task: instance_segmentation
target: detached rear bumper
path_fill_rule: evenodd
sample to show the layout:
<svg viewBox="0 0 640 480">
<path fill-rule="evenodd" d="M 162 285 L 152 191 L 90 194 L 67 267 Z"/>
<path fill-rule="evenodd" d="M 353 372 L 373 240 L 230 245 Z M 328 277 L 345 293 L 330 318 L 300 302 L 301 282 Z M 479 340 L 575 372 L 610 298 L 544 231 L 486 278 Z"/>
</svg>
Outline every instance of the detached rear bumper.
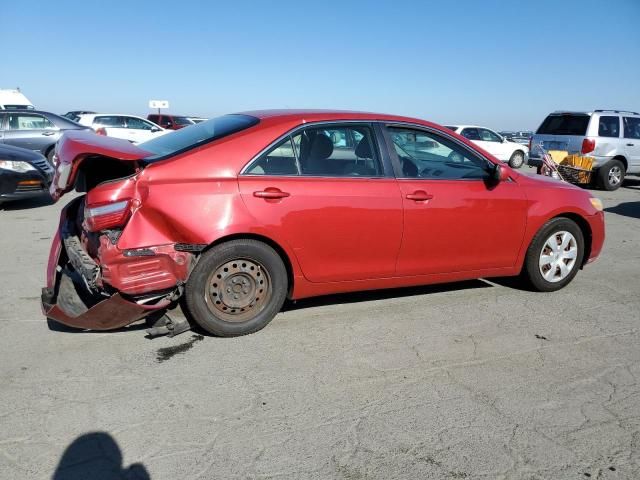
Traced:
<svg viewBox="0 0 640 480">
<path fill-rule="evenodd" d="M 110 245 L 106 258 L 92 259 L 83 248 L 75 233 L 70 231 L 70 218 L 74 217 L 81 198 L 74 200 L 62 210 L 60 225 L 52 242 L 47 272 L 47 287 L 43 288 L 41 298 L 42 311 L 46 317 L 68 326 L 82 329 L 107 330 L 120 328 L 142 319 L 153 312 L 165 309 L 178 297 L 181 281 L 165 271 L 166 267 L 162 247 L 148 249 L 152 257 L 127 256 L 127 251 L 118 251 L 115 245 Z M 178 266 L 183 268 L 186 276 L 188 255 L 178 251 L 182 263 Z M 114 288 L 116 284 L 125 288 Z"/>
<path fill-rule="evenodd" d="M 57 297 L 64 295 L 66 299 L 64 308 L 57 301 L 53 304 L 54 292 L 48 288 L 43 288 L 41 297 L 42 303 L 42 310 L 46 317 L 68 326 L 76 328 L 96 330 L 110 330 L 126 326 L 145 317 L 154 311 L 166 307 L 148 307 L 126 300 L 118 293 L 99 301 L 89 308 L 75 289 L 73 282 L 65 282 L 64 286 L 58 285 Z M 77 310 L 85 310 L 76 316 Z M 66 310 L 78 309 L 71 313 Z"/>
</svg>

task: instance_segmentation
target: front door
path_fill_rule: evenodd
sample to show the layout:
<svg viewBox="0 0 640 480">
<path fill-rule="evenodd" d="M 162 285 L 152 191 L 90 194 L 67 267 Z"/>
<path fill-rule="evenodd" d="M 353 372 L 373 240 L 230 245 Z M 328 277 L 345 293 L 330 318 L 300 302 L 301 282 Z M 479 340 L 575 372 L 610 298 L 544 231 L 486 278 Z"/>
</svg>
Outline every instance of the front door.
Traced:
<svg viewBox="0 0 640 480">
<path fill-rule="evenodd" d="M 402 245 L 397 265 L 398 275 L 412 275 L 466 272 L 514 266 L 522 245 L 526 223 L 527 201 L 518 184 L 511 180 L 498 183 L 490 179 L 492 164 L 452 138 L 432 131 L 393 126 L 386 129 L 390 153 L 395 163 L 404 207 L 404 228 Z"/>
<path fill-rule="evenodd" d="M 273 237 L 284 240 L 294 251 L 305 277 L 312 282 L 325 282 L 392 277 L 395 273 L 395 266 L 402 236 L 402 203 L 397 183 L 392 175 L 386 175 L 380 161 L 379 148 L 370 125 L 362 124 L 311 125 L 287 137 L 251 163 L 239 177 L 240 192 L 249 212 L 265 226 Z"/>
</svg>

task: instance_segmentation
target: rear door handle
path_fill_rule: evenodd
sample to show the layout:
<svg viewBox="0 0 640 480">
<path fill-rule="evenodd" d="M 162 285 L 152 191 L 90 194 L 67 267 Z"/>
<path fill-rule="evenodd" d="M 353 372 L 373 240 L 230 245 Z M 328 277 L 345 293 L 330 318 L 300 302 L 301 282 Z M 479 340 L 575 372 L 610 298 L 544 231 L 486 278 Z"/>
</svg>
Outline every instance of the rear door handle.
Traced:
<svg viewBox="0 0 640 480">
<path fill-rule="evenodd" d="M 415 202 L 421 201 L 425 201 L 429 200 L 433 198 L 433 195 L 429 194 L 424 191 L 420 190 L 406 195 L 406 199 L 417 201 Z"/>
<path fill-rule="evenodd" d="M 57 132 L 43 132 L 42 135 L 45 136 L 51 136 L 55 134 Z"/>
<path fill-rule="evenodd" d="M 291 195 L 287 192 L 284 192 L 276 188 L 268 188 L 262 191 L 255 191 L 252 196 L 267 199 L 279 199 L 288 197 Z"/>
<path fill-rule="evenodd" d="M 632 143 L 627 143 L 626 146 L 634 146 L 634 144 Z"/>
</svg>

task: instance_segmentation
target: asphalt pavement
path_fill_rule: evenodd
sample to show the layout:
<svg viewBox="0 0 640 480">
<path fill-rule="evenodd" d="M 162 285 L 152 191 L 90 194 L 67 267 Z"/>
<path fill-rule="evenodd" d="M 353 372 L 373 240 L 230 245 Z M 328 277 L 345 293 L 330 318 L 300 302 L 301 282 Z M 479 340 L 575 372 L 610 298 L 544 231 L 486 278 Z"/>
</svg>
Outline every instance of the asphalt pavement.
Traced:
<svg viewBox="0 0 640 480">
<path fill-rule="evenodd" d="M 38 199 L 0 207 L 0 467 L 2 479 L 219 479 L 254 478 L 301 479 L 640 479 L 640 179 L 633 177 L 616 192 L 594 192 L 606 206 L 607 238 L 602 256 L 563 290 L 549 295 L 523 291 L 506 282 L 482 281 L 326 297 L 289 304 L 266 329 L 245 337 L 221 339 L 188 332 L 173 338 L 146 339 L 143 325 L 108 333 L 50 331 L 38 305 L 49 247 L 62 205 Z"/>
</svg>

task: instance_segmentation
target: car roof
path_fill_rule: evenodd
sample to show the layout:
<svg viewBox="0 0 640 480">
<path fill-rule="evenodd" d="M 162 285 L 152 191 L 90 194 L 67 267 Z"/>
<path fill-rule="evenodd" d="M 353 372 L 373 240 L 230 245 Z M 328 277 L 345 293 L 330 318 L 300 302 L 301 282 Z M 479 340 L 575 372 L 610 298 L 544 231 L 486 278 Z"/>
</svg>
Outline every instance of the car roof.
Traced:
<svg viewBox="0 0 640 480">
<path fill-rule="evenodd" d="M 392 123 L 396 122 L 401 123 L 411 123 L 429 126 L 440 127 L 437 124 L 417 118 L 395 115 L 379 113 L 356 111 L 340 110 L 302 109 L 275 109 L 271 110 L 260 110 L 237 112 L 240 114 L 252 116 L 269 123 L 301 123 L 331 121 L 386 121 Z"/>
</svg>

